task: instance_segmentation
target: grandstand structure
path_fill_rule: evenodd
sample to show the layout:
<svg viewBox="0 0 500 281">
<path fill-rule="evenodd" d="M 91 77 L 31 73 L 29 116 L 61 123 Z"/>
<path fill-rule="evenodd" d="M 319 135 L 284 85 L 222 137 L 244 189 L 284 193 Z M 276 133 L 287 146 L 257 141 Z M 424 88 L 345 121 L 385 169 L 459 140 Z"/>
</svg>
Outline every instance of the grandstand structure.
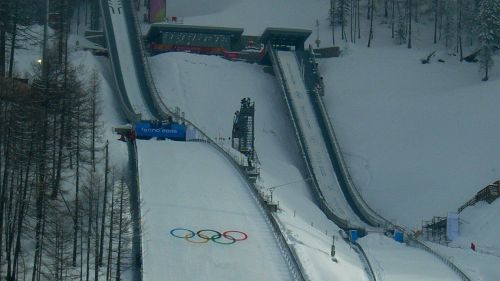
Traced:
<svg viewBox="0 0 500 281">
<path fill-rule="evenodd" d="M 295 50 L 304 50 L 304 46 L 306 39 L 311 35 L 311 30 L 267 27 L 261 35 L 243 35 L 244 30 L 240 28 L 189 25 L 170 23 L 160 23 L 158 24 L 152 24 L 145 37 L 150 51 L 153 55 L 166 52 L 187 52 L 211 55 L 219 55 L 232 60 L 243 60 L 253 62 L 260 62 L 265 56 L 265 50 L 264 46 L 268 43 L 278 48 L 295 48 Z"/>
<path fill-rule="evenodd" d="M 243 30 L 242 28 L 213 27 L 205 26 L 200 26 L 177 24 L 152 24 L 145 38 L 149 43 L 150 49 L 153 54 L 172 51 L 181 51 L 205 54 L 223 55 L 225 51 L 235 51 L 243 49 L 241 41 Z"/>
</svg>

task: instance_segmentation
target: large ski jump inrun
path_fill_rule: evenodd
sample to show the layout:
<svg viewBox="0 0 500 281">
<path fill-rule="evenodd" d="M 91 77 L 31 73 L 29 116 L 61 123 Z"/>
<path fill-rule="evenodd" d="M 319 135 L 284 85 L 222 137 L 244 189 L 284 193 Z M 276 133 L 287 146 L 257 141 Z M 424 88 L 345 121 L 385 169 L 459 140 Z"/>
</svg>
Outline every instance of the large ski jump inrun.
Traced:
<svg viewBox="0 0 500 281">
<path fill-rule="evenodd" d="M 146 102 L 143 97 L 137 75 L 137 71 L 135 67 L 129 34 L 128 33 L 126 20 L 123 10 L 121 0 L 109 0 L 108 3 L 112 21 L 113 31 L 116 42 L 116 50 L 118 54 L 119 62 L 127 95 L 133 108 L 134 112 L 142 114 L 142 119 L 151 119 L 151 115 Z"/>
<path fill-rule="evenodd" d="M 358 225 L 365 225 L 352 210 L 346 200 L 340 187 L 336 176 L 328 153 L 327 146 L 324 139 L 309 96 L 305 87 L 296 57 L 293 52 L 285 51 L 278 51 L 277 54 L 279 64 L 282 71 L 284 81 L 289 92 L 290 103 L 296 113 L 297 122 L 302 132 L 303 142 L 311 163 L 311 167 L 326 201 L 335 214 L 340 217 Z"/>
<path fill-rule="evenodd" d="M 229 161 L 208 144 L 165 141 L 138 141 L 139 169 L 144 225 L 143 237 L 144 281 L 171 280 L 292 280 L 289 270 L 271 228 L 250 189 Z"/>
</svg>

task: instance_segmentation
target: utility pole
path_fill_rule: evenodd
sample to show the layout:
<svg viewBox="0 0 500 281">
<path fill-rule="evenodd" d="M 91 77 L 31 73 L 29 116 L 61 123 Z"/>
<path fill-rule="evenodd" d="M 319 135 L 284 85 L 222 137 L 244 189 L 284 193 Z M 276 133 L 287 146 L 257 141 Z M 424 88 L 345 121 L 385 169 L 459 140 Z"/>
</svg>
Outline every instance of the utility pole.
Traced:
<svg viewBox="0 0 500 281">
<path fill-rule="evenodd" d="M 315 42 L 317 46 L 317 48 L 319 48 L 321 40 L 320 41 L 319 30 L 319 20 L 316 20 L 317 34 L 317 40 L 316 38 Z"/>
</svg>

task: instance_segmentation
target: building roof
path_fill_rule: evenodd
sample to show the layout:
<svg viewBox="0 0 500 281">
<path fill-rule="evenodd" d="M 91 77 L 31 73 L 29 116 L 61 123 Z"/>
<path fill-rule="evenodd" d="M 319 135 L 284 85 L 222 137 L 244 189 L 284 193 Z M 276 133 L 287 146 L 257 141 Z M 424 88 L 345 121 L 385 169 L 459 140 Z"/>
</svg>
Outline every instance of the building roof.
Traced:
<svg viewBox="0 0 500 281">
<path fill-rule="evenodd" d="M 271 39 L 278 39 L 281 41 L 286 40 L 290 40 L 290 42 L 294 42 L 298 41 L 303 43 L 309 37 L 312 32 L 311 30 L 302 29 L 288 28 L 281 28 L 267 27 L 261 36 L 261 42 L 265 42 Z"/>
<path fill-rule="evenodd" d="M 146 33 L 146 38 L 150 39 L 152 36 L 156 36 L 160 31 L 175 32 L 199 33 L 214 34 L 234 36 L 241 36 L 244 30 L 241 28 L 218 27 L 212 26 L 201 26 L 191 25 L 177 24 L 159 23 L 155 23 L 157 24 L 152 24 L 147 34 Z"/>
</svg>

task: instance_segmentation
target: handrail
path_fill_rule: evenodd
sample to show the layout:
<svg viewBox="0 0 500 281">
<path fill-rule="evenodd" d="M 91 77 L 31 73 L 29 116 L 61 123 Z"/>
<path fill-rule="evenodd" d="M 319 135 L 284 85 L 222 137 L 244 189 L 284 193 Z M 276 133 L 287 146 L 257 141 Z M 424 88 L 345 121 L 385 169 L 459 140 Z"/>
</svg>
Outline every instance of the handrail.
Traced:
<svg viewBox="0 0 500 281">
<path fill-rule="evenodd" d="M 155 109 L 162 118 L 166 118 L 171 116 L 175 117 L 178 121 L 192 127 L 202 137 L 197 141 L 202 141 L 208 143 L 226 157 L 230 162 L 240 173 L 240 174 L 252 192 L 253 197 L 256 199 L 260 209 L 264 212 L 266 219 L 271 226 L 279 247 L 295 280 L 307 280 L 298 263 L 298 259 L 293 253 L 278 225 L 275 218 L 266 207 L 266 204 L 259 195 L 258 188 L 254 185 L 238 163 L 216 142 L 197 126 L 193 123 L 183 117 L 176 114 L 165 104 L 158 91 L 153 80 L 149 64 L 140 34 L 140 29 L 135 11 L 132 11 L 134 23 L 134 26 L 138 35 L 137 37 L 142 62 L 144 69 L 144 73 L 146 77 L 146 83 L 149 89 L 148 93 L 151 95 L 152 104 L 155 108 Z"/>
<path fill-rule="evenodd" d="M 367 265 L 367 272 L 369 273 L 369 277 L 370 277 L 372 281 L 377 281 L 376 275 L 366 253 L 359 243 L 358 243 L 355 241 L 354 241 L 350 243 L 355 246 L 364 263 Z"/>
<path fill-rule="evenodd" d="M 446 264 L 464 281 L 472 281 L 472 279 L 452 262 L 448 259 L 436 251 L 432 249 L 426 245 L 422 242 L 415 238 L 410 238 L 410 242 L 411 241 L 413 245 L 412 246 L 422 249 L 438 258 Z"/>
</svg>

